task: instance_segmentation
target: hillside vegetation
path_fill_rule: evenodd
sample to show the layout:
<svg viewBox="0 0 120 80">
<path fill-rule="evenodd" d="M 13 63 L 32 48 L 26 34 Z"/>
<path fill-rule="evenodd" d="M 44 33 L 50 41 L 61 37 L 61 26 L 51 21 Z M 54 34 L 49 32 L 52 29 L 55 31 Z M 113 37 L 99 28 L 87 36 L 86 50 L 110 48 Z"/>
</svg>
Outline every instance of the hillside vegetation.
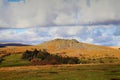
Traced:
<svg viewBox="0 0 120 80">
<path fill-rule="evenodd" d="M 26 50 L 22 56 L 22 59 L 29 60 L 30 61 L 32 65 L 49 65 L 47 64 L 51 65 L 52 63 L 52 65 L 61 64 L 79 64 L 80 63 L 78 58 L 77 57 L 73 57 L 65 56 L 64 57 L 56 54 L 55 56 L 55 54 L 51 54 L 44 49 L 45 50 L 38 50 L 36 49 L 32 51 Z"/>
<path fill-rule="evenodd" d="M 118 50 L 111 48 L 103 46 L 101 46 L 90 44 L 78 42 L 77 40 L 73 39 L 72 40 L 66 39 L 56 39 L 54 40 L 48 41 L 38 45 L 34 46 L 22 46 L 18 47 L 12 46 L 10 47 L 0 48 L 0 56 L 3 52 L 6 53 L 11 53 L 9 54 L 18 53 L 22 53 L 26 51 L 27 50 L 42 49 L 46 49 L 49 53 L 54 54 L 65 56 L 76 57 L 82 58 L 80 57 L 93 58 L 99 58 L 103 57 L 101 58 L 108 57 L 115 57 L 120 58 L 120 50 Z"/>
</svg>

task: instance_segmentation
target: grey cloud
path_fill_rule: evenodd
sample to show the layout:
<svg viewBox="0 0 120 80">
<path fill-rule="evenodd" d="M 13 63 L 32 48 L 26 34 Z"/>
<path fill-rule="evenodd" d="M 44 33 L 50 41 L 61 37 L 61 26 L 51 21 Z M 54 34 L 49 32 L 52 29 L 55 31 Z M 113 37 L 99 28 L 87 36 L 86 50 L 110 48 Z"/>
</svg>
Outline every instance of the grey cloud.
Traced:
<svg viewBox="0 0 120 80">
<path fill-rule="evenodd" d="M 55 26 L 75 26 L 84 25 L 88 26 L 91 25 L 91 26 L 95 25 L 99 25 L 120 24 L 120 8 L 119 10 L 120 4 L 119 6 L 120 0 L 26 0 L 26 3 L 19 2 L 21 3 L 13 2 L 6 2 L 8 1 L 4 2 L 6 0 L 0 0 L 0 28 L 18 28 L 37 27 L 41 27 L 46 26 L 44 27 Z"/>
</svg>

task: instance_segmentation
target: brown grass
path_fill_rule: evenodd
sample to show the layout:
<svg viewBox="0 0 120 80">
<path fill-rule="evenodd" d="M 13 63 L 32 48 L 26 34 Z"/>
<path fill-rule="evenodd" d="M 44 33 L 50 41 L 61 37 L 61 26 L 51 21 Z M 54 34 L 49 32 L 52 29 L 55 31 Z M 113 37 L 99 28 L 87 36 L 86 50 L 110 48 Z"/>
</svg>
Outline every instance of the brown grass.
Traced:
<svg viewBox="0 0 120 80">
<path fill-rule="evenodd" d="M 27 66 L 13 67 L 4 67 L 0 68 L 0 72 L 3 71 L 13 71 L 20 70 L 18 71 L 25 70 L 35 70 L 44 69 L 42 70 L 46 69 L 49 69 L 55 67 L 67 67 L 80 66 L 88 66 L 99 65 L 97 66 L 102 65 L 120 65 L 120 64 L 116 63 L 111 64 L 113 63 L 108 63 L 100 64 L 102 63 L 93 64 L 95 63 L 91 63 L 89 64 L 67 64 L 53 65 L 42 65 L 38 66 L 40 65 L 34 66 Z"/>
<path fill-rule="evenodd" d="M 120 58 L 120 50 L 115 49 L 108 47 L 104 46 L 100 46 L 91 44 L 81 43 L 74 42 L 73 40 L 51 40 L 53 41 L 49 41 L 39 45 L 33 46 L 28 46 L 14 47 L 10 47 L 0 48 L 0 51 L 5 51 L 5 53 L 22 53 L 26 50 L 32 50 L 36 48 L 37 49 L 47 49 L 47 51 L 53 54 L 59 53 L 60 54 L 64 56 L 68 55 L 67 56 L 77 57 L 81 57 L 81 55 L 85 57 L 103 57 L 107 56 L 118 57 Z"/>
</svg>

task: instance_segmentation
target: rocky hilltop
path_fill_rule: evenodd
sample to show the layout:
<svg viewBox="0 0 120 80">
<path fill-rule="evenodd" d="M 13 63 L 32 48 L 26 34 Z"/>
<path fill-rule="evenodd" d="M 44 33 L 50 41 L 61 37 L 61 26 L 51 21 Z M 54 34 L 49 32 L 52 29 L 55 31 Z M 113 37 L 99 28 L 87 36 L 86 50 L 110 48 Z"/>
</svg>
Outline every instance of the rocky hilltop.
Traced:
<svg viewBox="0 0 120 80">
<path fill-rule="evenodd" d="M 56 53 L 62 54 L 63 53 L 70 56 L 78 56 L 82 55 L 90 57 L 94 57 L 92 56 L 96 57 L 108 55 L 111 56 L 115 55 L 116 56 L 120 55 L 120 51 L 118 50 L 113 49 L 108 47 L 96 45 L 84 43 L 78 41 L 74 39 L 57 39 L 49 41 L 48 41 L 41 44 L 37 45 L 37 47 L 48 50 L 49 52 L 57 54 Z"/>
</svg>

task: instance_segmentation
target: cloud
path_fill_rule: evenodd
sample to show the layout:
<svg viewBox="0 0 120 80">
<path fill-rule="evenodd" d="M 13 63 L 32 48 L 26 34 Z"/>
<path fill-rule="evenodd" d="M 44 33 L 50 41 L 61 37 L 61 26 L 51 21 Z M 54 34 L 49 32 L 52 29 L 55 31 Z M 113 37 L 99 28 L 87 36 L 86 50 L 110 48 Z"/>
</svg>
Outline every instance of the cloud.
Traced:
<svg viewBox="0 0 120 80">
<path fill-rule="evenodd" d="M 35 27 L 39 27 L 60 26 L 71 26 L 75 25 L 79 26 L 86 25 L 101 25 L 119 24 L 120 22 L 120 8 L 119 10 L 120 4 L 119 6 L 120 0 L 26 0 L 24 4 L 24 2 L 12 2 L 5 0 L 0 0 L 0 28 L 22 28 Z"/>
<path fill-rule="evenodd" d="M 0 38 L 0 42 L 19 42 L 31 44 L 38 44 L 43 42 L 46 41 L 58 38 L 69 39 L 76 39 L 80 41 L 81 42 L 96 44 L 101 45 L 120 45 L 120 35 L 116 35 L 116 30 L 119 30 L 120 28 L 120 27 L 113 25 L 102 25 L 98 26 L 90 26 L 92 27 L 88 26 L 84 27 L 80 26 L 76 27 L 72 26 L 73 27 L 65 27 L 67 26 L 61 27 L 48 27 L 32 28 L 16 29 L 0 29 L 0 34 L 1 32 Z"/>
<path fill-rule="evenodd" d="M 16 2 L 5 0 L 0 0 L 0 42 L 21 42 L 31 44 L 36 44 L 41 43 L 45 41 L 57 38 L 73 39 L 73 38 L 78 40 L 82 42 L 98 44 L 103 45 L 120 45 L 120 11 L 119 6 L 120 0 L 26 0 L 25 2 L 19 1 L 21 2 L 17 2 L 14 0 Z"/>
</svg>

